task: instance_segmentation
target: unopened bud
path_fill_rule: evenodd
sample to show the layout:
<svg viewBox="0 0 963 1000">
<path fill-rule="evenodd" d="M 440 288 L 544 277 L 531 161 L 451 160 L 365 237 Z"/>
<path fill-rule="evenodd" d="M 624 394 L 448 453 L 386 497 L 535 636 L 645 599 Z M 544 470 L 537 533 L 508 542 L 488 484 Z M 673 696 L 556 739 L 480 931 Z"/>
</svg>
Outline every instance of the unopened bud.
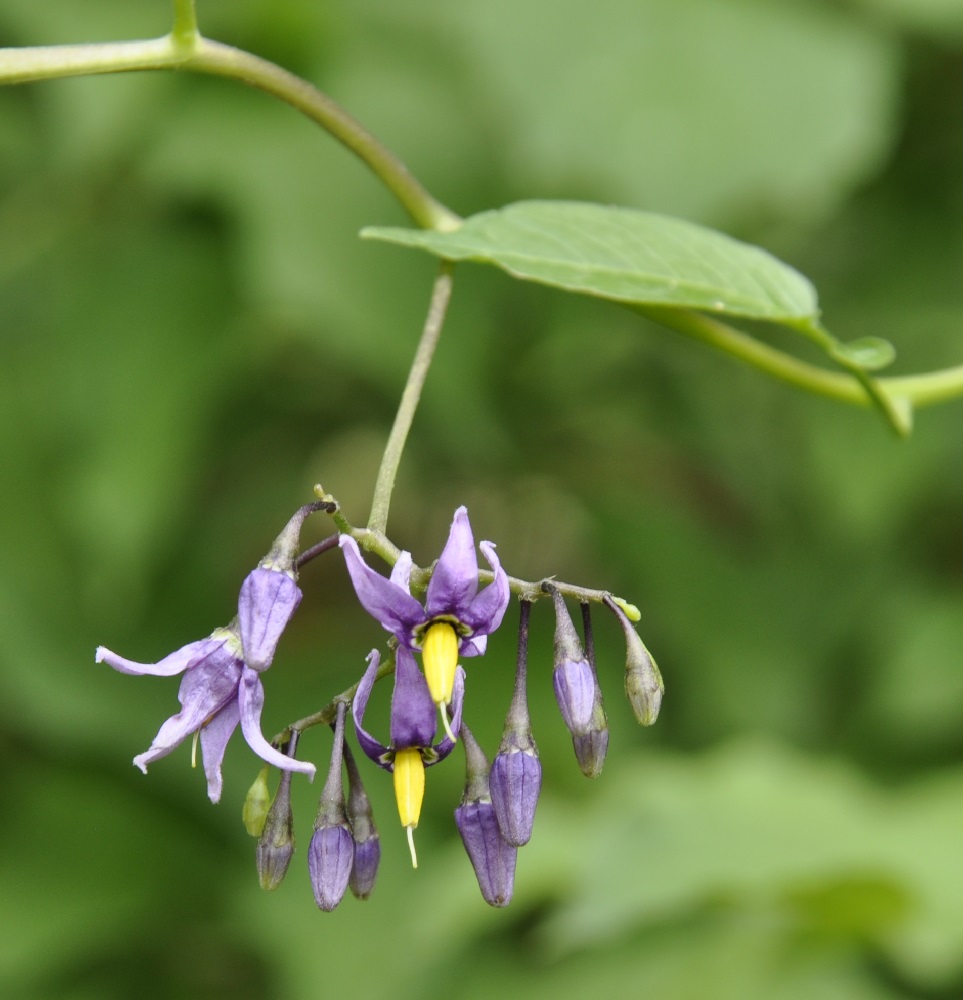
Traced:
<svg viewBox="0 0 963 1000">
<path fill-rule="evenodd" d="M 541 766 L 531 727 L 526 695 L 528 637 L 531 602 L 522 600 L 521 605 L 517 662 L 514 694 L 506 719 L 503 736 L 489 774 L 490 795 L 502 837 L 509 844 L 516 847 L 526 844 L 531 837 L 537 803 L 541 786 Z"/>
<path fill-rule="evenodd" d="M 461 734 L 466 756 L 466 786 L 462 801 L 455 811 L 455 821 L 475 873 L 483 897 L 491 906 L 502 907 L 509 903 L 513 894 L 517 849 L 503 838 L 488 788 L 488 763 L 484 753 L 466 726 L 462 723 Z"/>
<path fill-rule="evenodd" d="M 308 865 L 310 878 L 317 906 L 328 913 L 336 908 L 347 890 L 354 859 L 354 842 L 345 809 L 342 771 L 344 751 L 344 723 L 347 706 L 345 702 L 338 702 L 334 743 L 328 776 L 321 797 L 314 832 L 308 850 Z"/>
<path fill-rule="evenodd" d="M 268 782 L 269 765 L 265 765 L 260 770 L 255 780 L 248 790 L 242 809 L 242 820 L 246 830 L 251 837 L 260 837 L 269 811 L 270 797 Z"/>
<path fill-rule="evenodd" d="M 606 601 L 607 606 L 614 612 L 620 623 L 625 637 L 627 653 L 626 660 L 625 691 L 639 725 L 648 726 L 655 722 L 660 711 L 664 689 L 663 681 L 658 667 L 622 608 L 616 601 Z"/>
<path fill-rule="evenodd" d="M 348 775 L 349 791 L 347 802 L 347 815 L 354 842 L 354 856 L 349 882 L 350 891 L 359 899 L 367 899 L 373 890 L 380 861 L 380 838 L 375 825 L 370 801 L 364 789 L 354 757 L 345 743 L 344 757 Z"/>
<path fill-rule="evenodd" d="M 272 890 L 278 887 L 286 874 L 295 849 L 295 842 L 293 830 L 293 815 L 290 799 L 291 771 L 282 771 L 278 791 L 269 811 L 257 846 L 256 861 L 260 885 L 266 890 Z"/>
</svg>

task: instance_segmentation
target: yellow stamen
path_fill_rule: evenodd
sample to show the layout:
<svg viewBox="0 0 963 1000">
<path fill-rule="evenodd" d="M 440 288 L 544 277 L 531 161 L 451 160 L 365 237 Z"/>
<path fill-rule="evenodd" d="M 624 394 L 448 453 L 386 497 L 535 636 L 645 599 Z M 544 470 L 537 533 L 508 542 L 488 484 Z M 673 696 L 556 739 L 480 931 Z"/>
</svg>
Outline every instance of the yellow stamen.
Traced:
<svg viewBox="0 0 963 1000">
<path fill-rule="evenodd" d="M 413 867 L 417 867 L 417 859 L 414 849 L 413 830 L 417 827 L 424 795 L 425 779 L 425 769 L 420 750 L 416 748 L 407 748 L 398 751 L 395 757 L 393 773 L 395 791 L 401 823 L 407 829 Z"/>
<path fill-rule="evenodd" d="M 425 633 L 422 651 L 425 675 L 433 701 L 439 705 L 451 703 L 458 656 L 458 637 L 452 625 L 447 622 L 433 622 Z"/>
<path fill-rule="evenodd" d="M 199 730 L 196 730 L 193 735 L 191 758 L 191 766 L 193 770 L 197 765 L 197 750 L 199 738 Z"/>
</svg>

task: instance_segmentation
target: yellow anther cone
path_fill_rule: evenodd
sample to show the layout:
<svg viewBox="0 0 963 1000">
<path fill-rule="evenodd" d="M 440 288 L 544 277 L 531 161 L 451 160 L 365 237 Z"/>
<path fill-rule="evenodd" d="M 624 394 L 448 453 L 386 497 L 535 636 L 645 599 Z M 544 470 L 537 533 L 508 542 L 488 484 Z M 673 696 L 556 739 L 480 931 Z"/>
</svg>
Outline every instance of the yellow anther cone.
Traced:
<svg viewBox="0 0 963 1000">
<path fill-rule="evenodd" d="M 417 868 L 417 858 L 415 852 L 412 831 L 418 824 L 425 790 L 425 769 L 420 750 L 413 748 L 407 748 L 398 751 L 395 757 L 393 773 L 394 786 L 401 824 L 407 829 L 413 867 Z"/>
</svg>

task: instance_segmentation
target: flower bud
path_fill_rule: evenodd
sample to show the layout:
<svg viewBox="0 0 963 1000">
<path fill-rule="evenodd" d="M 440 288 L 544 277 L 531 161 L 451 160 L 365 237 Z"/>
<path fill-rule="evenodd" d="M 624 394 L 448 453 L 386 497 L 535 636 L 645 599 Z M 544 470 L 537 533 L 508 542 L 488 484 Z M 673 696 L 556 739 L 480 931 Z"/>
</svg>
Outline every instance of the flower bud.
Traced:
<svg viewBox="0 0 963 1000">
<path fill-rule="evenodd" d="M 317 825 L 308 849 L 308 863 L 310 878 L 316 902 L 319 908 L 327 913 L 334 910 L 341 901 L 347 889 L 354 859 L 354 843 L 347 822 L 333 825 L 321 820 L 321 825 Z"/>
<path fill-rule="evenodd" d="M 317 906 L 327 913 L 336 908 L 347 890 L 354 859 L 354 842 L 345 809 L 342 774 L 344 747 L 344 722 L 347 706 L 345 702 L 338 702 L 334 744 L 328 776 L 321 797 L 314 832 L 308 850 L 308 868 Z"/>
<path fill-rule="evenodd" d="M 293 814 L 290 801 L 290 789 L 292 772 L 283 770 L 278 790 L 267 817 L 256 851 L 256 862 L 260 885 L 266 890 L 272 890 L 278 887 L 286 874 L 295 849 L 295 841 L 293 831 Z"/>
<path fill-rule="evenodd" d="M 358 769 L 350 749 L 345 744 L 344 755 L 348 775 L 349 791 L 347 802 L 347 815 L 354 842 L 354 856 L 349 882 L 350 891 L 359 899 L 367 899 L 373 890 L 380 861 L 380 838 L 374 822 L 370 801 L 363 787 Z"/>
<path fill-rule="evenodd" d="M 609 739 L 608 727 L 601 689 L 598 683 L 595 665 L 594 640 L 591 621 L 590 605 L 584 601 L 581 606 L 586 652 L 592 671 L 594 683 L 592 711 L 588 727 L 584 733 L 573 734 L 573 747 L 580 767 L 585 777 L 594 778 L 600 774 L 605 760 Z"/>
<path fill-rule="evenodd" d="M 259 771 L 255 780 L 249 789 L 242 808 L 242 820 L 246 830 L 251 837 L 259 837 L 263 830 L 269 809 L 270 797 L 268 783 L 269 765 L 264 765 Z"/>
<path fill-rule="evenodd" d="M 455 821 L 475 873 L 483 897 L 490 905 L 500 907 L 509 904 L 513 893 L 517 848 L 511 845 L 502 837 L 489 792 L 488 781 L 489 768 L 487 758 L 466 726 L 462 723 L 461 734 L 466 756 L 466 786 L 460 805 L 455 811 Z"/>
<path fill-rule="evenodd" d="M 573 735 L 585 734 L 590 726 L 596 685 L 594 670 L 582 646 L 562 596 L 556 589 L 551 590 L 556 613 L 555 654 L 553 684 L 560 712 L 567 727 Z"/>
<path fill-rule="evenodd" d="M 627 650 L 625 681 L 625 691 L 636 718 L 640 725 L 647 726 L 652 725 L 658 717 L 664 691 L 664 685 L 659 669 L 624 611 L 617 602 L 606 599 L 606 604 L 618 618 L 625 637 Z"/>
<path fill-rule="evenodd" d="M 527 703 L 526 687 L 528 630 L 531 601 L 522 601 L 517 663 L 514 696 L 506 719 L 503 737 L 489 773 L 490 795 L 502 837 L 510 846 L 522 846 L 530 841 L 541 784 L 541 766 L 532 732 Z"/>
</svg>

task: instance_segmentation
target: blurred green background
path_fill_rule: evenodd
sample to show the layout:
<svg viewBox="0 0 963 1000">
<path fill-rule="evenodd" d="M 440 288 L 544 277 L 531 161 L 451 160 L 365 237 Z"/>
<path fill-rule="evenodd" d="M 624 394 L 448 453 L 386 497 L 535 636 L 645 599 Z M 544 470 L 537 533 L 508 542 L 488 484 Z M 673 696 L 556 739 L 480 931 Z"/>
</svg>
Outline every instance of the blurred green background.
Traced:
<svg viewBox="0 0 963 1000">
<path fill-rule="evenodd" d="M 149 73 L 0 89 L 0 560 L 0 774 L 0 994 L 20 998 L 306 998 L 358 990 L 371 997 L 652 996 L 662 998 L 947 998 L 963 996 L 963 403 L 920 412 L 912 440 L 897 443 L 876 415 L 799 394 L 615 307 L 526 286 L 471 265 L 459 269 L 450 318 L 403 466 L 389 530 L 422 563 L 437 555 L 455 506 L 467 502 L 478 538 L 493 538 L 510 573 L 611 588 L 642 608 L 640 631 L 664 670 L 668 695 L 657 727 L 640 731 L 621 695 L 623 651 L 615 621 L 598 619 L 597 640 L 611 729 L 610 759 L 597 782 L 581 778 L 551 696 L 551 612 L 535 607 L 529 689 L 546 780 L 533 840 L 519 855 L 515 900 L 506 912 L 484 905 L 451 821 L 462 783 L 459 755 L 431 773 L 413 873 L 384 774 L 365 770 L 382 832 L 383 869 L 372 900 L 318 913 L 303 863 L 320 786 L 295 779 L 299 853 L 277 893 L 261 892 L 239 810 L 258 763 L 239 737 L 227 753 L 224 800 L 212 808 L 185 746 L 141 776 L 129 763 L 176 707 L 176 680 L 126 678 L 92 662 L 96 644 L 151 661 L 231 619 L 240 581 L 319 480 L 363 523 L 374 473 L 426 307 L 435 264 L 426 257 L 355 238 L 363 224 L 404 224 L 402 213 L 358 163 L 294 111 L 235 83 Z M 681 215 L 764 245 L 816 280 L 828 327 L 844 340 L 875 333 L 896 342 L 899 374 L 963 362 L 963 4 L 957 0 L 458 0 L 198 0 L 202 31 L 275 60 L 328 90 L 398 151 L 439 198 L 463 215 L 525 197 L 583 198 Z M 356 678 L 382 631 L 356 608 L 340 559 L 332 555 L 302 573 L 305 600 L 266 679 L 265 733 L 315 709 Z M 0 0 L 0 46 L 159 36 L 170 27 L 164 0 Z M 472 672 L 467 719 L 492 752 L 512 686 L 514 611 Z M 307 734 L 302 753 L 325 767 L 328 732 Z"/>
</svg>

